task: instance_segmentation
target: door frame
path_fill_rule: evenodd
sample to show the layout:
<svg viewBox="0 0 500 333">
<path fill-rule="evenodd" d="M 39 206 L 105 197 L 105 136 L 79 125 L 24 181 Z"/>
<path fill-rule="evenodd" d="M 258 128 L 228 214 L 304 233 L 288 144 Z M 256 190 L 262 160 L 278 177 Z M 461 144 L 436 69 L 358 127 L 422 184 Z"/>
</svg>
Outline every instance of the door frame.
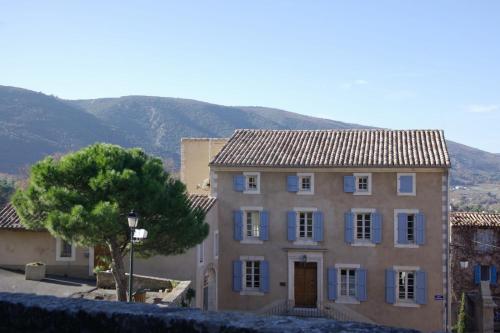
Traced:
<svg viewBox="0 0 500 333">
<path fill-rule="evenodd" d="M 307 262 L 312 262 L 316 263 L 317 267 L 317 296 L 316 307 L 323 302 L 323 252 L 310 252 L 301 250 L 297 252 L 288 252 L 288 299 L 294 303 L 295 299 L 295 262 L 304 262 L 304 255 Z"/>
</svg>

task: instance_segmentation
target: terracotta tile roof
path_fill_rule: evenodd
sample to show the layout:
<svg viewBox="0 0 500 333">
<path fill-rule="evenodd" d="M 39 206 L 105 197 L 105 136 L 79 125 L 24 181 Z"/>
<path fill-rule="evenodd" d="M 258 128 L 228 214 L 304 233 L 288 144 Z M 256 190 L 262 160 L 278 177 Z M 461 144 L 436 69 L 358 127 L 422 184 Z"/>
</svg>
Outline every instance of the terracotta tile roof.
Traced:
<svg viewBox="0 0 500 333">
<path fill-rule="evenodd" d="M 26 230 L 26 229 L 20 222 L 19 216 L 17 214 L 14 207 L 9 203 L 0 211 L 0 229 L 7 229 Z"/>
<path fill-rule="evenodd" d="M 500 227 L 500 214 L 496 213 L 490 213 L 468 212 L 451 212 L 450 215 L 450 223 L 454 226 L 465 226 L 488 227 Z"/>
<path fill-rule="evenodd" d="M 251 167 L 446 167 L 450 167 L 450 160 L 443 132 L 439 130 L 375 130 L 365 129 L 343 130 L 257 130 L 241 129 L 235 131 L 227 143 L 211 162 L 212 166 Z"/>
<path fill-rule="evenodd" d="M 210 197 L 207 195 L 192 194 L 190 195 L 189 196 L 189 202 L 191 206 L 191 207 L 195 208 L 197 207 L 201 209 L 205 214 L 212 208 L 216 201 L 216 198 L 212 197 Z"/>
</svg>

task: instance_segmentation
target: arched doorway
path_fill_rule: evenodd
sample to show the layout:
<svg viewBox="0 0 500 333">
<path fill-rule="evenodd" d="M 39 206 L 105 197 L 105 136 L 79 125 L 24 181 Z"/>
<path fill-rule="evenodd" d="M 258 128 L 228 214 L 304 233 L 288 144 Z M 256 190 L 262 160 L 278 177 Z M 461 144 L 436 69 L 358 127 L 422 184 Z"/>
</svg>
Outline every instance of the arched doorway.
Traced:
<svg viewBox="0 0 500 333">
<path fill-rule="evenodd" d="M 216 270 L 212 267 L 208 267 L 205 272 L 204 276 L 203 285 L 203 310 L 208 311 L 216 311 Z"/>
</svg>

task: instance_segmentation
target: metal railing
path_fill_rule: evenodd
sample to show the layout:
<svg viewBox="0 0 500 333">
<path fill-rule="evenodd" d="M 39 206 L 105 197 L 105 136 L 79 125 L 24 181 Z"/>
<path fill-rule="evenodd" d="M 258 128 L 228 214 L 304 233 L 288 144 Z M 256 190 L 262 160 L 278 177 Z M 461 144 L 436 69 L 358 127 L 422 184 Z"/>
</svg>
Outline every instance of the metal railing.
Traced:
<svg viewBox="0 0 500 333">
<path fill-rule="evenodd" d="M 285 300 L 267 309 L 263 312 L 261 314 L 265 316 L 271 316 L 275 315 L 284 316 L 325 318 L 341 321 L 360 321 L 360 318 L 340 309 L 336 308 L 333 304 L 329 303 L 328 304 L 318 303 L 316 307 L 307 308 L 303 307 L 296 307 L 293 300 Z"/>
</svg>

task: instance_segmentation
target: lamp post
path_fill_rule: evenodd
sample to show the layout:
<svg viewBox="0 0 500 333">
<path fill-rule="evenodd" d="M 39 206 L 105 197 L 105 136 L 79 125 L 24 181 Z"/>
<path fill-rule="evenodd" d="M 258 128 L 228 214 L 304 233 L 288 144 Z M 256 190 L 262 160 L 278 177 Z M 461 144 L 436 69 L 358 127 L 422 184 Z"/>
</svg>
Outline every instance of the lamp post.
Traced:
<svg viewBox="0 0 500 333">
<path fill-rule="evenodd" d="M 135 213 L 133 209 L 128 215 L 128 223 L 130 230 L 130 259 L 129 280 L 129 296 L 128 301 L 132 303 L 133 281 L 133 258 L 134 254 L 133 249 L 133 241 L 135 228 L 137 227 L 138 223 L 138 217 L 136 213 Z"/>
</svg>

